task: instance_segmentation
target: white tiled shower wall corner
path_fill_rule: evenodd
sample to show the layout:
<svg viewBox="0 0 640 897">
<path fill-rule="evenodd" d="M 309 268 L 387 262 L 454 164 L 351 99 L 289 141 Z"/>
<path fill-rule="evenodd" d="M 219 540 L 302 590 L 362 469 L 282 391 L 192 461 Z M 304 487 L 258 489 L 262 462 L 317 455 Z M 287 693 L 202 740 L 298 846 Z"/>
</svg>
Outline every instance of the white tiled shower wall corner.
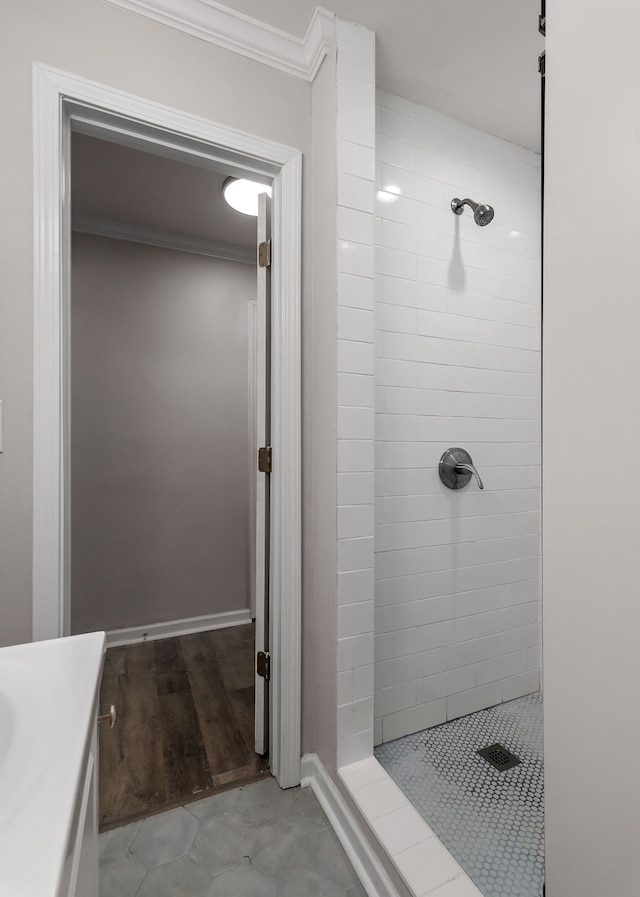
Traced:
<svg viewBox="0 0 640 897">
<path fill-rule="evenodd" d="M 377 91 L 375 259 L 375 706 L 374 738 L 377 744 L 537 690 L 540 676 L 540 173 L 537 155 L 397 97 Z M 451 445 L 467 448 L 485 483 L 481 492 L 474 481 L 459 493 L 444 488 L 436 471 L 441 453 Z M 455 196 L 493 204 L 496 218 L 486 227 L 477 227 L 468 207 L 459 218 L 449 208 Z M 350 381 L 343 385 L 355 403 L 365 385 Z M 369 429 L 349 434 L 368 438 Z"/>
<path fill-rule="evenodd" d="M 338 349 L 337 402 L 338 407 L 337 438 L 338 471 L 337 484 L 338 527 L 338 761 L 339 767 L 370 756 L 373 739 L 374 509 L 374 255 L 373 241 L 375 122 L 375 33 L 367 29 L 337 20 L 336 25 L 337 57 L 337 161 L 338 183 L 337 209 Z"/>
</svg>

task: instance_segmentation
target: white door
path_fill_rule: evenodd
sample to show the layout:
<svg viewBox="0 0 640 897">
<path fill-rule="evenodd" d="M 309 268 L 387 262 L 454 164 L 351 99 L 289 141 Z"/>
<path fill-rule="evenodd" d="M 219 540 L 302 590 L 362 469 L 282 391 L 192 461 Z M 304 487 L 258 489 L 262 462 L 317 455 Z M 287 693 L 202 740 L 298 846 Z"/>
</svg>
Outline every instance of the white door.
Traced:
<svg viewBox="0 0 640 897">
<path fill-rule="evenodd" d="M 257 475 L 255 556 L 256 562 L 256 624 L 255 631 L 256 645 L 255 708 L 255 752 L 262 755 L 267 752 L 269 744 L 269 680 L 258 673 L 260 658 L 269 654 L 269 473 L 259 469 Z M 271 431 L 270 422 L 271 411 L 270 392 L 270 259 L 261 258 L 260 246 L 271 241 L 271 203 L 267 193 L 259 195 L 259 206 L 257 231 L 258 247 L 256 328 L 257 359 L 256 422 L 257 443 L 254 458 L 257 467 L 260 450 L 270 446 Z"/>
</svg>

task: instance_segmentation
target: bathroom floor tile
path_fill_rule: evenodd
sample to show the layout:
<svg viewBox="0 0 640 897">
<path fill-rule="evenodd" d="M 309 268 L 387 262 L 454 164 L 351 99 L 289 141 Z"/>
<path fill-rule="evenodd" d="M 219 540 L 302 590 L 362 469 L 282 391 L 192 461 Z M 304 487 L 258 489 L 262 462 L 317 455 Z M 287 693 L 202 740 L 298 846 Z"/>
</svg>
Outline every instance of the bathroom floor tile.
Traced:
<svg viewBox="0 0 640 897">
<path fill-rule="evenodd" d="M 542 724 L 542 696 L 538 693 L 514 700 L 379 746 L 375 750 L 376 757 L 430 827 L 486 897 L 541 897 L 544 878 L 544 842 Z M 477 750 L 498 742 L 521 759 L 521 764 L 502 773 L 477 754 Z M 458 886 L 451 885 L 452 895 Z"/>
<path fill-rule="evenodd" d="M 261 829 L 255 844 L 255 850 L 252 856 L 252 862 L 276 880 L 281 881 L 288 877 L 295 871 L 312 868 L 317 850 L 317 837 L 306 832 L 299 827 L 295 820 L 290 817 L 285 817 L 265 824 Z"/>
<path fill-rule="evenodd" d="M 243 857 L 252 855 L 258 833 L 258 829 L 244 816 L 236 812 L 219 815 L 202 821 L 190 855 L 202 867 L 208 870 L 212 875 L 235 867 L 241 863 Z"/>
<path fill-rule="evenodd" d="M 100 856 L 106 856 L 115 852 L 120 852 L 127 849 L 140 828 L 141 822 L 137 821 L 105 833 L 104 837 L 100 837 Z"/>
<path fill-rule="evenodd" d="M 206 894 L 210 886 L 210 876 L 203 870 L 190 857 L 183 857 L 175 861 L 149 870 L 135 897 L 190 897 L 199 897 Z"/>
<path fill-rule="evenodd" d="M 207 897 L 276 897 L 278 886 L 276 882 L 260 870 L 249 865 L 249 861 L 245 860 L 244 864 L 214 877 Z"/>
<path fill-rule="evenodd" d="M 144 820 L 130 845 L 130 851 L 148 868 L 170 862 L 188 854 L 192 847 L 198 828 L 198 821 L 182 807 L 165 813 L 156 815 Z"/>
<path fill-rule="evenodd" d="M 100 897 L 135 897 L 147 872 L 146 868 L 137 858 L 127 851 L 126 847 L 119 852 L 109 854 L 100 858 L 99 870 L 100 882 Z"/>
<path fill-rule="evenodd" d="M 118 828 L 100 835 L 100 897 L 234 897 L 367 897 L 311 788 L 281 790 L 272 777 L 150 817 L 139 823 Z"/>
</svg>

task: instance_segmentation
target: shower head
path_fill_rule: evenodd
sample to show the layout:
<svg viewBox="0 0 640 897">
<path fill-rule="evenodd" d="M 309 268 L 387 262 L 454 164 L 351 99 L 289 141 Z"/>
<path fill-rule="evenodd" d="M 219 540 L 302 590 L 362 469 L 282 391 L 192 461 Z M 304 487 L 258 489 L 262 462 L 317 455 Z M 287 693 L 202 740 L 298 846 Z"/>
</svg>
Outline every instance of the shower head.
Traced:
<svg viewBox="0 0 640 897">
<path fill-rule="evenodd" d="M 469 205 L 474 213 L 474 221 L 479 226 L 485 226 L 493 220 L 494 215 L 494 211 L 493 207 L 487 204 L 479 204 L 468 198 L 461 200 L 455 197 L 451 203 L 452 211 L 458 216 L 462 214 L 465 205 Z"/>
<path fill-rule="evenodd" d="M 479 226 L 485 226 L 493 220 L 494 216 L 494 211 L 493 207 L 487 204 L 480 204 L 474 211 L 474 221 Z"/>
</svg>

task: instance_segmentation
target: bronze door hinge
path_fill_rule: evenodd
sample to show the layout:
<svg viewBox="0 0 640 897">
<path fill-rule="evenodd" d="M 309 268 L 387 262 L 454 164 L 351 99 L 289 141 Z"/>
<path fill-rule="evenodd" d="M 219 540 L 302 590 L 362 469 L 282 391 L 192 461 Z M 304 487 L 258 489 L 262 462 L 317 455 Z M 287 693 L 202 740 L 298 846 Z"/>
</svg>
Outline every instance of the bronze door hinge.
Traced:
<svg viewBox="0 0 640 897">
<path fill-rule="evenodd" d="M 259 267 L 266 268 L 271 267 L 271 240 L 267 240 L 259 244 L 258 251 L 258 261 Z"/>
<path fill-rule="evenodd" d="M 272 450 L 271 446 L 258 448 L 258 468 L 261 473 L 272 473 Z"/>
<path fill-rule="evenodd" d="M 258 676 L 270 681 L 270 656 L 267 652 L 259 651 L 257 655 L 256 671 Z"/>
</svg>

